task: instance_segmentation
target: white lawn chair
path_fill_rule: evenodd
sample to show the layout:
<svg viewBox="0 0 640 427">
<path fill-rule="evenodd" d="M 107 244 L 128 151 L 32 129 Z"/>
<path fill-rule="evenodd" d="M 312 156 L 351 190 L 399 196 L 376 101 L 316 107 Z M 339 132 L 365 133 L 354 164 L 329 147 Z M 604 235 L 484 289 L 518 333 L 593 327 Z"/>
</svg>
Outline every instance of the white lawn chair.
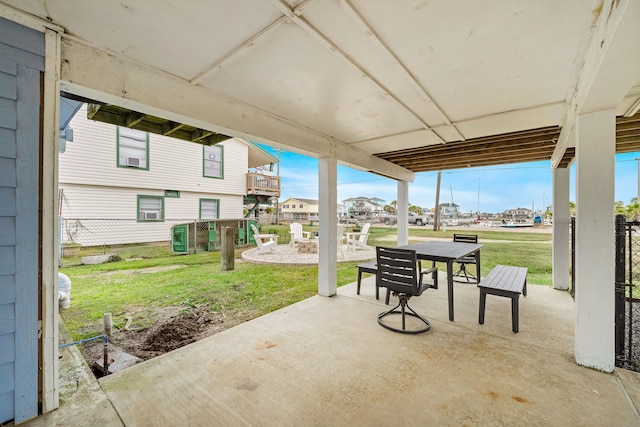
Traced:
<svg viewBox="0 0 640 427">
<path fill-rule="evenodd" d="M 369 234 L 370 223 L 365 223 L 362 228 L 360 232 L 347 232 L 346 237 L 347 247 L 351 247 L 355 249 L 359 248 L 368 249 L 367 241 Z"/>
<path fill-rule="evenodd" d="M 295 222 L 290 224 L 290 245 L 293 246 L 299 241 L 305 241 L 311 238 L 311 231 L 303 231 L 302 224 Z"/>
<path fill-rule="evenodd" d="M 264 252 L 268 252 L 275 253 L 277 246 L 277 240 L 279 236 L 274 234 L 259 234 L 258 229 L 251 223 L 251 227 L 253 231 L 253 237 L 257 245 L 256 255 Z"/>
</svg>

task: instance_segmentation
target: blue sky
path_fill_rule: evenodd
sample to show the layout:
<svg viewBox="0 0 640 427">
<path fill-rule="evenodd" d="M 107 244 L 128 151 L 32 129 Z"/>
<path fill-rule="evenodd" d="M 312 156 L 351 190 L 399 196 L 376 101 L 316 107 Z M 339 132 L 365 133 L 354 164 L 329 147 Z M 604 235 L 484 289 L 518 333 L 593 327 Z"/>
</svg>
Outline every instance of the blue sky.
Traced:
<svg viewBox="0 0 640 427">
<path fill-rule="evenodd" d="M 442 172 L 440 202 L 453 202 L 460 206 L 462 212 L 478 211 L 493 213 L 519 207 L 541 209 L 552 203 L 552 175 L 549 161 L 489 167 L 461 169 Z M 280 151 L 280 171 L 282 192 L 280 202 L 292 197 L 318 199 L 318 184 L 317 159 L 300 155 L 290 152 Z M 348 198 L 361 196 L 381 198 L 388 203 L 397 198 L 397 181 L 338 165 L 338 202 Z M 616 180 L 615 201 L 622 200 L 626 205 L 632 198 L 637 196 L 638 170 L 638 158 L 640 153 L 619 154 L 616 158 Z M 437 179 L 437 172 L 416 173 L 415 181 L 409 184 L 409 202 L 424 208 L 434 208 Z M 571 183 L 570 198 L 575 202 L 575 163 L 571 170 Z M 265 148 L 277 157 L 277 151 L 269 147 Z"/>
</svg>

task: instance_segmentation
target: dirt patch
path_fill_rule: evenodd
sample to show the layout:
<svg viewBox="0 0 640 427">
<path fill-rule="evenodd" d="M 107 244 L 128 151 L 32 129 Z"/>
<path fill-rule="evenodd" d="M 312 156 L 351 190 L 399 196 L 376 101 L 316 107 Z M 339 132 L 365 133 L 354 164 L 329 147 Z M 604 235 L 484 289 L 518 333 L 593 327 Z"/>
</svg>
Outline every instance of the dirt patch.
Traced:
<svg viewBox="0 0 640 427">
<path fill-rule="evenodd" d="M 155 322 L 153 326 L 147 328 L 135 326 L 134 322 L 128 321 L 119 329 L 113 328 L 108 347 L 109 354 L 117 348 L 144 361 L 210 336 L 231 326 L 226 324 L 222 314 L 210 310 L 209 306 L 202 306 L 193 308 L 173 307 L 154 312 Z M 81 351 L 89 366 L 103 358 L 103 341 L 98 341 L 81 346 Z M 130 327 L 125 327 L 128 322 Z"/>
<path fill-rule="evenodd" d="M 186 265 L 181 265 L 173 265 L 152 267 L 137 269 L 126 269 L 114 270 L 92 274 L 86 275 L 81 275 L 76 277 L 85 278 L 89 277 L 106 276 L 121 275 L 144 274 L 148 274 L 169 271 L 177 269 L 184 268 Z"/>
</svg>

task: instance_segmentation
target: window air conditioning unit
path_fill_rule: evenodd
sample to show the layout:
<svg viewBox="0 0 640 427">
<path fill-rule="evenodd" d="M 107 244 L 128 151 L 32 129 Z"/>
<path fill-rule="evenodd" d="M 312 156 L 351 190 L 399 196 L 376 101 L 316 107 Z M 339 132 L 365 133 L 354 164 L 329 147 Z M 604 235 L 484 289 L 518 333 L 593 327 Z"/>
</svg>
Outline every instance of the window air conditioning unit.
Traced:
<svg viewBox="0 0 640 427">
<path fill-rule="evenodd" d="M 156 212 L 143 212 L 143 219 L 146 220 L 155 220 L 159 219 L 159 214 Z"/>
<path fill-rule="evenodd" d="M 126 160 L 126 164 L 127 166 L 131 166 L 140 167 L 141 160 L 138 158 L 127 157 Z"/>
</svg>

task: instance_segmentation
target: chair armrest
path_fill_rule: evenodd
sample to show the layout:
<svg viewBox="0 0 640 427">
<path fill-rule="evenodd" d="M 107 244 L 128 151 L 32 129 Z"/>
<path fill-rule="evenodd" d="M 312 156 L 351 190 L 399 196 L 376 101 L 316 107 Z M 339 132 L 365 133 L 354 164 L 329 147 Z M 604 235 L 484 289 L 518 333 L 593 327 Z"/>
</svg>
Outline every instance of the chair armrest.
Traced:
<svg viewBox="0 0 640 427">
<path fill-rule="evenodd" d="M 275 234 L 254 234 L 254 237 L 260 238 L 261 240 L 264 239 L 274 240 L 277 242 L 279 235 Z"/>
<path fill-rule="evenodd" d="M 353 232 L 347 232 L 346 235 L 347 235 L 347 239 L 349 239 L 353 237 L 366 236 L 367 236 L 371 233 Z"/>
</svg>

